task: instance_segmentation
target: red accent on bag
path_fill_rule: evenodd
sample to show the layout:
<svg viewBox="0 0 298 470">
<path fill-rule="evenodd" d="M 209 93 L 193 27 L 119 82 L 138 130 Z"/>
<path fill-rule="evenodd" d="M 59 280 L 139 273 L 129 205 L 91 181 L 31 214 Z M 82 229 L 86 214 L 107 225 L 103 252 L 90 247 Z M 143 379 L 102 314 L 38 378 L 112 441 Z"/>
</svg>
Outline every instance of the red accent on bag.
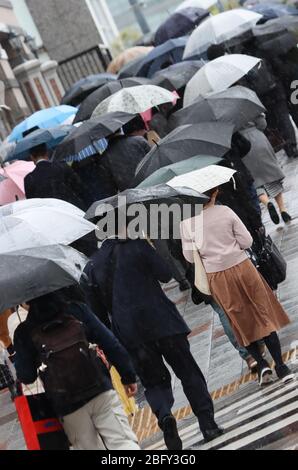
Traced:
<svg viewBox="0 0 298 470">
<path fill-rule="evenodd" d="M 31 411 L 28 402 L 27 397 L 23 395 L 23 396 L 16 397 L 14 401 L 16 409 L 22 429 L 26 444 L 28 450 L 41 450 L 37 435 L 35 428 L 35 424 L 32 419 Z"/>
</svg>

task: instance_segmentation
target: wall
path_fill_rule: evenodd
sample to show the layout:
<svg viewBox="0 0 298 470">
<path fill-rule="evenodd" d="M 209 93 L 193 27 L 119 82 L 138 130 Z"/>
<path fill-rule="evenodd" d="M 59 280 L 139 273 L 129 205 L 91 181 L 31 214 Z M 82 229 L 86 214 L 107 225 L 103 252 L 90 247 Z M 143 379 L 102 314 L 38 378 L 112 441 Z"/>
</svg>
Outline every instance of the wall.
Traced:
<svg viewBox="0 0 298 470">
<path fill-rule="evenodd" d="M 27 5 L 35 22 L 44 44 L 44 46 L 51 58 L 59 62 L 76 54 L 84 51 L 102 42 L 100 35 L 93 20 L 90 12 L 84 0 L 26 0 Z"/>
</svg>

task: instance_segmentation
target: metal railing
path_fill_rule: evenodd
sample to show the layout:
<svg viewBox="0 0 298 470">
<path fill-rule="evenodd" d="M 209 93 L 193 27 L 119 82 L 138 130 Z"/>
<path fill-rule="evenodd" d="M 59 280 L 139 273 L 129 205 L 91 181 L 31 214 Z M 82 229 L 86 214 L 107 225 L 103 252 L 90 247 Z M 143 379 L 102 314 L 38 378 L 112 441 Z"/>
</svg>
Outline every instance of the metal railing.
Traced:
<svg viewBox="0 0 298 470">
<path fill-rule="evenodd" d="M 58 73 L 63 85 L 65 89 L 67 89 L 80 79 L 92 74 L 97 74 L 106 70 L 112 58 L 109 50 L 105 46 L 99 45 L 94 47 L 70 57 L 60 62 L 58 68 Z"/>
</svg>

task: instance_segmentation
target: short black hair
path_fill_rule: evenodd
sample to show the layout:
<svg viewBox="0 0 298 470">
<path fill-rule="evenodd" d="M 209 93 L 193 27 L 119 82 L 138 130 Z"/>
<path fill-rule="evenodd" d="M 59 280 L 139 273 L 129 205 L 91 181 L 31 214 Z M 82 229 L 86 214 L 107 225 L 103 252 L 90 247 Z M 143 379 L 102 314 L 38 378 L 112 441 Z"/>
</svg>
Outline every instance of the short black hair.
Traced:
<svg viewBox="0 0 298 470">
<path fill-rule="evenodd" d="M 36 158 L 44 156 L 48 153 L 48 149 L 46 143 L 45 145 L 44 143 L 30 149 L 30 153 L 34 159 L 35 158 Z"/>
<path fill-rule="evenodd" d="M 124 134 L 128 135 L 134 132 L 135 132 L 146 129 L 144 121 L 141 116 L 136 116 L 134 119 L 123 126 L 123 130 Z"/>
<path fill-rule="evenodd" d="M 212 45 L 208 48 L 207 52 L 207 56 L 210 61 L 222 56 L 224 56 L 226 52 L 224 45 Z"/>
</svg>

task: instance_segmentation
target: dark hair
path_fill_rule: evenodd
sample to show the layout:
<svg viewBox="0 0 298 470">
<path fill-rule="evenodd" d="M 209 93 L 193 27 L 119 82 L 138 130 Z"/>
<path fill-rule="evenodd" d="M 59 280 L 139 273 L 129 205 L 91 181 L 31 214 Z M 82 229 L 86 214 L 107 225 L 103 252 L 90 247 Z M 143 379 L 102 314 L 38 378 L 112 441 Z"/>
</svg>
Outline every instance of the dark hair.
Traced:
<svg viewBox="0 0 298 470">
<path fill-rule="evenodd" d="M 207 57 L 210 61 L 222 56 L 224 56 L 226 52 L 225 47 L 222 45 L 212 45 L 208 48 L 207 53 Z"/>
<path fill-rule="evenodd" d="M 30 149 L 30 153 L 34 159 L 35 158 L 36 158 L 44 156 L 48 154 L 48 152 L 47 145 L 44 143 Z"/>
<path fill-rule="evenodd" d="M 214 188 L 213 188 L 205 192 L 204 194 L 211 199 L 211 198 L 215 192 L 220 188 L 216 187 Z"/>
<path fill-rule="evenodd" d="M 138 116 L 123 126 L 123 130 L 124 134 L 128 135 L 133 133 L 134 132 L 142 130 L 145 130 L 145 124 L 141 116 Z"/>
<path fill-rule="evenodd" d="M 56 318 L 58 316 L 63 314 L 66 308 L 66 303 L 62 295 L 57 291 L 32 300 L 28 302 L 29 307 L 28 319 L 33 322 L 37 324 L 41 324 Z"/>
</svg>

